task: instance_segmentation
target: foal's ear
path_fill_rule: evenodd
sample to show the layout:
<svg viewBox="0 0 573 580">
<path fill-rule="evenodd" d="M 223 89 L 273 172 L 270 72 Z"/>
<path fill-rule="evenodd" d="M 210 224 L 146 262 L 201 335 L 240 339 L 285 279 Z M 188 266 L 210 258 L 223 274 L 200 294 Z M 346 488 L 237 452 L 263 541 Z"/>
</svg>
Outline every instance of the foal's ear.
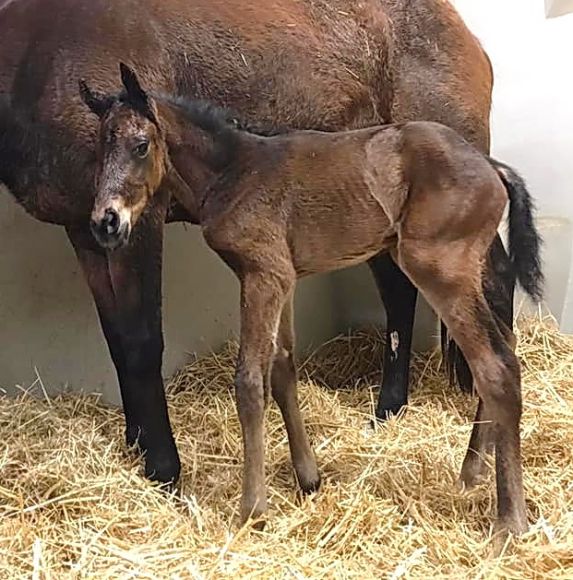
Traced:
<svg viewBox="0 0 573 580">
<path fill-rule="evenodd" d="M 144 103 L 148 103 L 148 97 L 146 93 L 143 89 L 135 72 L 128 66 L 122 62 L 119 65 L 122 83 L 130 100 L 137 101 Z"/>
<path fill-rule="evenodd" d="M 88 106 L 91 111 L 97 115 L 100 119 L 108 112 L 114 101 L 113 97 L 104 95 L 104 94 L 93 90 L 89 87 L 85 80 L 81 79 L 79 82 L 79 90 L 82 101 Z"/>
<path fill-rule="evenodd" d="M 124 63 L 120 61 L 120 71 L 122 83 L 126 92 L 127 99 L 131 105 L 158 125 L 155 108 L 150 97 L 142 87 L 136 74 L 131 68 Z"/>
</svg>

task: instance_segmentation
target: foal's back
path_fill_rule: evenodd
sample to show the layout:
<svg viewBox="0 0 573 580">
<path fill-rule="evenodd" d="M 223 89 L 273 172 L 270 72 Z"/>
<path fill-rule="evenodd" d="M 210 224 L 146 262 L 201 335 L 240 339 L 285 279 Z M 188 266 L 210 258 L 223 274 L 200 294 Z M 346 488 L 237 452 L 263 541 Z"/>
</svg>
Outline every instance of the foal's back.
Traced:
<svg viewBox="0 0 573 580">
<path fill-rule="evenodd" d="M 305 175 L 305 187 L 296 192 L 289 224 L 289 238 L 297 272 L 328 270 L 362 262 L 381 250 L 393 250 L 401 237 L 440 237 L 454 239 L 465 236 L 474 224 L 478 223 L 494 232 L 501 218 L 499 208 L 507 199 L 505 190 L 497 174 L 483 154 L 448 127 L 434 122 L 411 122 L 403 124 L 383 126 L 325 137 L 323 147 L 315 134 L 300 134 L 300 147 L 295 155 L 299 169 L 296 174 Z M 313 157 L 315 148 L 321 151 Z"/>
<path fill-rule="evenodd" d="M 245 137 L 245 147 L 248 151 L 240 179 L 232 185 L 232 191 L 212 191 L 212 197 L 205 205 L 204 224 L 211 232 L 218 231 L 235 246 L 241 255 L 265 262 L 265 267 L 276 265 L 281 255 L 292 262 L 298 276 L 341 268 L 363 262 L 380 251 L 394 249 L 406 226 L 411 235 L 416 235 L 415 228 L 428 235 L 451 227 L 454 236 L 468 225 L 467 221 L 499 204 L 499 196 L 493 196 L 492 205 L 483 201 L 481 196 L 492 197 L 492 190 L 505 195 L 500 181 L 484 156 L 454 131 L 442 125 L 429 122 L 414 122 L 336 133 L 302 131 L 271 138 Z M 224 203 L 219 203 L 218 196 L 224 196 Z"/>
</svg>

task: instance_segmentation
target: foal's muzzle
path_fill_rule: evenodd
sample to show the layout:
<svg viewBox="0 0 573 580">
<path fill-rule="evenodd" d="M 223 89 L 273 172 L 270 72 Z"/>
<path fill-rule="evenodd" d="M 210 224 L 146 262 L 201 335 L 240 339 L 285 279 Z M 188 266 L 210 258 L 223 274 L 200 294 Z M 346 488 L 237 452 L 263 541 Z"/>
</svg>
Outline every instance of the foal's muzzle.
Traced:
<svg viewBox="0 0 573 580">
<path fill-rule="evenodd" d="M 92 233 L 99 244 L 106 249 L 113 250 L 126 245 L 129 239 L 131 229 L 131 225 L 128 219 L 122 218 L 121 214 L 115 209 L 109 208 L 105 210 L 102 218 L 98 220 L 92 218 L 90 222 L 90 226 Z"/>
</svg>

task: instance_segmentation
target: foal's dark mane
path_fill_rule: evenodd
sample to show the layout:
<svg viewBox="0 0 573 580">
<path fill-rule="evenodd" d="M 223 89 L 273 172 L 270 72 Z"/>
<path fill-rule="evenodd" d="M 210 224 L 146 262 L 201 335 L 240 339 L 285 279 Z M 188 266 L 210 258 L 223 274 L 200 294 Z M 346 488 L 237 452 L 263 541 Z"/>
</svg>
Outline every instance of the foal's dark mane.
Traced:
<svg viewBox="0 0 573 580">
<path fill-rule="evenodd" d="M 198 99 L 190 99 L 185 97 L 161 94 L 153 94 L 154 98 L 160 102 L 164 102 L 182 112 L 189 121 L 200 129 L 214 135 L 227 135 L 231 132 L 240 131 L 266 137 L 287 133 L 288 129 L 276 126 L 250 123 L 243 120 L 234 110 L 217 105 L 210 101 Z"/>
<path fill-rule="evenodd" d="M 157 102 L 165 104 L 179 112 L 185 121 L 189 121 L 193 126 L 208 134 L 213 139 L 213 147 L 208 157 L 210 166 L 217 171 L 223 169 L 231 164 L 235 158 L 240 145 L 240 133 L 246 133 L 263 137 L 269 137 L 288 132 L 286 130 L 271 126 L 267 126 L 248 123 L 241 119 L 239 115 L 230 109 L 219 106 L 207 100 L 184 98 L 186 97 L 151 93 L 153 97 Z"/>
</svg>

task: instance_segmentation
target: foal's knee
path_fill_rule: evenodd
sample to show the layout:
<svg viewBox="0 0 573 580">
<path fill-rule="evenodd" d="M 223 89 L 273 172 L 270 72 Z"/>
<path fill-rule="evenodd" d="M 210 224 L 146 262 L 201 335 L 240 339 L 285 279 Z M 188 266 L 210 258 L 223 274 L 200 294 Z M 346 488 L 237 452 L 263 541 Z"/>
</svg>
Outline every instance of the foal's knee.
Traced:
<svg viewBox="0 0 573 580">
<path fill-rule="evenodd" d="M 263 413 L 265 404 L 263 377 L 260 369 L 254 369 L 242 367 L 237 370 L 234 383 L 235 387 L 235 393 L 239 415 L 242 420 L 251 417 L 256 417 Z"/>
</svg>

